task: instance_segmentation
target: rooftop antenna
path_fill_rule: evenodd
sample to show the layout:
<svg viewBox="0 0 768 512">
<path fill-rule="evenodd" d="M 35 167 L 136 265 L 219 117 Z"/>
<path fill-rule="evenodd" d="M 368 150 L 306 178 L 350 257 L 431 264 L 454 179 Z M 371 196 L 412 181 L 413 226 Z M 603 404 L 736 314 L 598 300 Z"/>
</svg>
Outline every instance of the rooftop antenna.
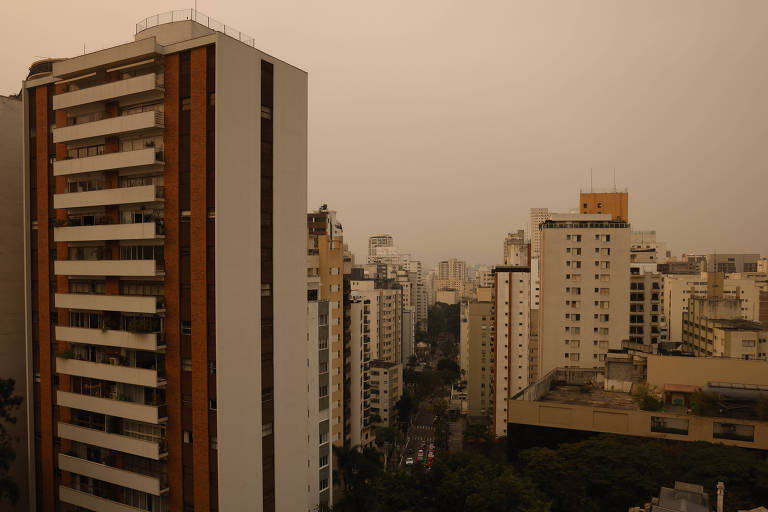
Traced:
<svg viewBox="0 0 768 512">
<path fill-rule="evenodd" d="M 613 171 L 613 187 L 615 193 L 617 191 L 616 184 L 616 171 L 614 166 Z"/>
<path fill-rule="evenodd" d="M 590 168 L 590 192 L 591 194 L 594 190 L 593 189 L 593 183 L 592 168 Z"/>
</svg>

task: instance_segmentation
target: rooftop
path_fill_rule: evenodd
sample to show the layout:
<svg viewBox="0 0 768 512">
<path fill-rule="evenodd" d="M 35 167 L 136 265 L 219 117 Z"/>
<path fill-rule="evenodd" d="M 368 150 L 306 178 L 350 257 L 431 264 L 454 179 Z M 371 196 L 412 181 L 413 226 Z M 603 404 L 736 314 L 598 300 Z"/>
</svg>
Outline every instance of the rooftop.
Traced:
<svg viewBox="0 0 768 512">
<path fill-rule="evenodd" d="M 136 34 L 153 27 L 164 24 L 185 21 L 193 21 L 210 29 L 224 34 L 255 48 L 255 39 L 250 36 L 224 24 L 194 9 L 186 9 L 169 11 L 151 16 L 142 20 L 136 24 Z"/>
<path fill-rule="evenodd" d="M 600 389 L 582 386 L 570 385 L 558 385 L 542 397 L 539 401 L 548 401 L 602 408 L 606 408 L 630 410 L 636 410 L 639 408 L 637 404 L 629 393 L 607 391 Z"/>
<path fill-rule="evenodd" d="M 713 319 L 711 320 L 717 324 L 716 328 L 732 331 L 768 331 L 768 324 L 742 319 Z"/>
</svg>

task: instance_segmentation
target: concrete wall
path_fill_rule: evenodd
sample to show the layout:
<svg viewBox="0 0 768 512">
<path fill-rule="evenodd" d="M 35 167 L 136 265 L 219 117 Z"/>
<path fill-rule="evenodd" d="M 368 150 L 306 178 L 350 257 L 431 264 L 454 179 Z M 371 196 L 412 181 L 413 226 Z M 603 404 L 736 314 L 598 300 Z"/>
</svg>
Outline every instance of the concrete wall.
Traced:
<svg viewBox="0 0 768 512">
<path fill-rule="evenodd" d="M 700 386 L 706 386 L 708 382 L 713 381 L 743 384 L 768 385 L 768 362 L 762 361 L 713 358 L 698 358 L 650 355 L 647 358 L 647 380 L 648 384 L 662 389 L 665 383 L 674 384 Z"/>
<path fill-rule="evenodd" d="M 261 59 L 274 64 L 274 273 L 274 308 L 275 496 L 277 510 L 306 510 L 308 506 L 306 478 L 297 478 L 297 469 L 307 464 L 306 444 L 298 440 L 306 439 L 306 381 L 302 374 L 306 369 L 306 180 L 307 152 L 307 77 L 305 73 L 228 37 L 217 36 L 216 71 L 216 279 L 219 509 L 226 510 L 255 506 L 259 511 L 262 498 L 260 300 L 260 118 Z"/>
<path fill-rule="evenodd" d="M 729 445 L 768 450 L 768 423 L 743 420 L 724 419 L 634 410 L 609 409 L 554 402 L 542 402 L 514 400 L 509 403 L 508 423 L 628 435 L 676 440 L 716 442 Z M 717 438 L 713 436 L 716 423 L 728 423 L 754 427 L 754 442 L 749 442 Z M 669 426 L 678 428 L 688 425 L 688 434 L 680 434 L 652 431 L 652 417 L 663 418 Z"/>
<path fill-rule="evenodd" d="M 20 248 L 24 239 L 22 195 L 22 146 L 23 118 L 21 101 L 0 96 L 0 202 L 4 210 L 3 221 L 0 225 L 0 305 L 0 379 L 12 378 L 16 381 L 15 393 L 23 397 L 24 401 L 19 409 L 13 413 L 17 418 L 17 424 L 5 424 L 10 435 L 20 440 L 13 445 L 17 455 L 10 469 L 9 476 L 19 486 L 20 496 L 18 504 L 8 510 L 24 511 L 29 509 L 28 486 L 28 466 L 26 430 L 27 424 L 25 340 L 24 281 L 24 253 Z M 2 506 L 10 507 L 5 501 Z"/>
</svg>

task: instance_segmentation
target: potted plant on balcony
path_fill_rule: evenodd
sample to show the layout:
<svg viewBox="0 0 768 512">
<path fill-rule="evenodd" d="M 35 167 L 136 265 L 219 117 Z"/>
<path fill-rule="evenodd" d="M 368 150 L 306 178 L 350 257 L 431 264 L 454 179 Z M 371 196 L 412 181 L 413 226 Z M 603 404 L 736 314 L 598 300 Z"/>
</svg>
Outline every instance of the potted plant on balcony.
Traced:
<svg viewBox="0 0 768 512">
<path fill-rule="evenodd" d="M 55 353 L 57 358 L 66 359 L 70 359 L 74 356 L 71 350 L 60 350 Z"/>
<path fill-rule="evenodd" d="M 54 222 L 54 226 L 57 227 L 63 227 L 68 225 L 68 220 L 66 219 L 56 219 Z"/>
</svg>

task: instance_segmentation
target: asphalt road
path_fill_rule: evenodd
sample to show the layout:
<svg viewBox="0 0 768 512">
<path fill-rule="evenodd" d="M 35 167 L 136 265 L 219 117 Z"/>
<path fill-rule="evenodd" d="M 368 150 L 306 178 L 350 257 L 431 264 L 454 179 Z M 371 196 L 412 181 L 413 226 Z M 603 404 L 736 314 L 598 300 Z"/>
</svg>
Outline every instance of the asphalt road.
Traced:
<svg viewBox="0 0 768 512">
<path fill-rule="evenodd" d="M 416 460 L 418 452 L 425 444 L 428 448 L 429 444 L 434 442 L 434 430 L 433 426 L 434 416 L 432 413 L 428 402 L 422 402 L 417 412 L 414 417 L 413 422 L 408 431 L 408 441 L 405 455 L 401 461 L 401 466 L 404 466 L 406 457 L 413 457 L 415 462 L 418 463 Z M 425 450 L 425 459 L 427 450 Z M 412 450 L 412 454 L 408 453 Z"/>
</svg>

